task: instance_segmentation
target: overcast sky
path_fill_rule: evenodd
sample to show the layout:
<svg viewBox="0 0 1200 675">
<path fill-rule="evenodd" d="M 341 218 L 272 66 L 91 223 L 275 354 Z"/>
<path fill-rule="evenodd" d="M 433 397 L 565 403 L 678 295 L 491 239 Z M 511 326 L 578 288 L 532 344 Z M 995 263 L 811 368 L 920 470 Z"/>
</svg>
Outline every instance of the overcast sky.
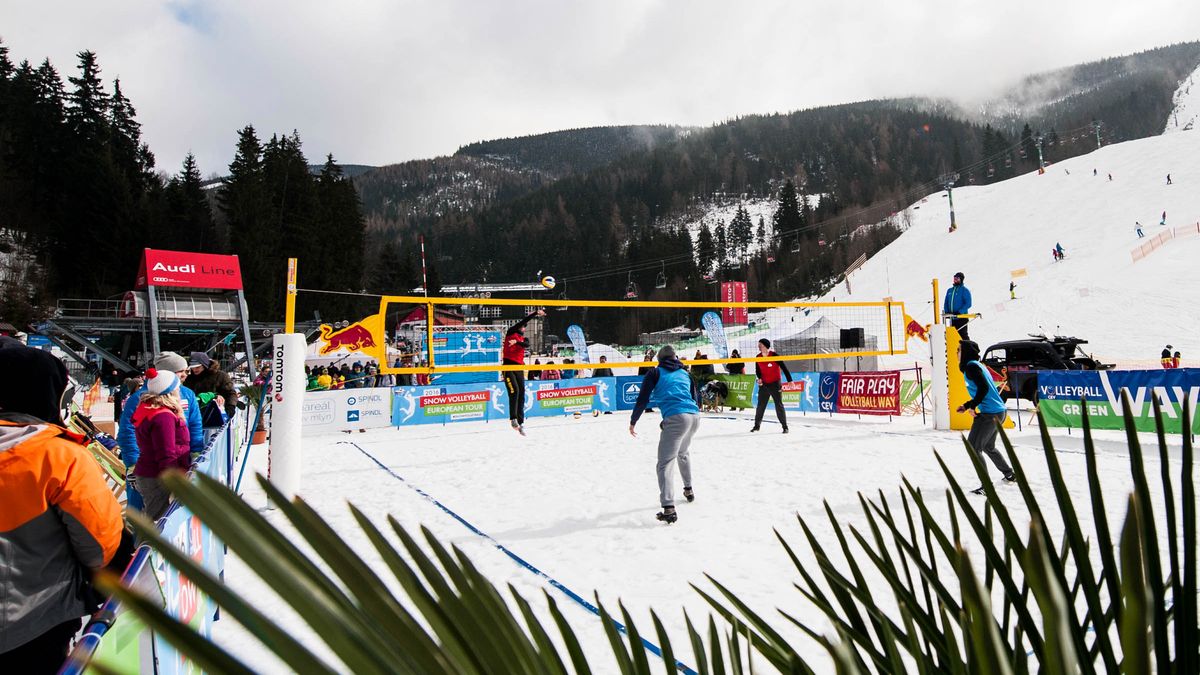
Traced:
<svg viewBox="0 0 1200 675">
<path fill-rule="evenodd" d="M 97 52 L 106 81 L 119 76 L 162 168 L 174 172 L 189 149 L 197 155 L 203 174 L 226 171 L 238 128 L 252 123 L 261 135 L 298 130 L 313 163 L 331 151 L 341 163 L 383 164 L 449 154 L 473 141 L 595 125 L 658 123 L 705 125 L 742 114 L 779 112 L 862 99 L 915 94 L 979 97 L 1028 73 L 1200 38 L 1200 3 L 1196 0 L 1050 1 L 898 0 L 757 1 L 665 0 L 544 1 L 464 0 L 241 0 L 111 1 L 6 0 L 0 4 L 0 33 L 14 61 L 50 59 L 64 77 L 75 74 L 75 53 L 85 48 Z"/>
</svg>

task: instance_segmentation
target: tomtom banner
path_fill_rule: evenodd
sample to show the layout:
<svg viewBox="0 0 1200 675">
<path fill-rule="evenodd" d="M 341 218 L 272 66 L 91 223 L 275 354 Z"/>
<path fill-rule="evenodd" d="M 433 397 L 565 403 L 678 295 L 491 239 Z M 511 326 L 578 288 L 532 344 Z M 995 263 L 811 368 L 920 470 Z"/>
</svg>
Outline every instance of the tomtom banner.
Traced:
<svg viewBox="0 0 1200 675">
<path fill-rule="evenodd" d="M 729 358 L 729 351 L 727 338 L 721 318 L 717 313 L 709 311 L 703 314 L 701 318 L 701 322 L 708 338 L 713 345 L 716 352 L 719 358 Z"/>
<path fill-rule="evenodd" d="M 384 427 L 391 424 L 392 410 L 391 389 L 385 387 L 326 391 L 305 392 L 302 409 L 302 434 Z"/>
<path fill-rule="evenodd" d="M 1124 429 L 1124 408 L 1119 391 L 1128 389 L 1132 416 L 1139 431 L 1155 431 L 1152 396 L 1161 402 L 1166 432 L 1178 434 L 1182 432 L 1182 401 L 1190 401 L 1191 418 L 1187 423 L 1192 432 L 1200 432 L 1196 416 L 1197 403 L 1200 398 L 1200 368 L 1136 371 L 1038 371 L 1038 408 L 1047 426 L 1082 427 L 1083 405 L 1080 400 L 1085 399 L 1090 425 L 1099 429 Z"/>
<path fill-rule="evenodd" d="M 900 375 L 898 371 L 885 371 L 883 372 L 844 372 L 840 374 L 837 405 L 839 413 L 879 415 L 900 415 Z"/>
<path fill-rule="evenodd" d="M 144 252 L 135 285 L 138 290 L 145 289 L 147 285 L 205 289 L 236 290 L 243 289 L 239 260 L 236 255 L 222 255 L 149 249 Z"/>
<path fill-rule="evenodd" d="M 721 287 L 721 302 L 747 302 L 748 295 L 746 282 L 722 282 Z M 731 325 L 746 325 L 748 321 L 748 313 L 746 308 L 722 308 L 721 317 L 724 323 Z"/>
</svg>

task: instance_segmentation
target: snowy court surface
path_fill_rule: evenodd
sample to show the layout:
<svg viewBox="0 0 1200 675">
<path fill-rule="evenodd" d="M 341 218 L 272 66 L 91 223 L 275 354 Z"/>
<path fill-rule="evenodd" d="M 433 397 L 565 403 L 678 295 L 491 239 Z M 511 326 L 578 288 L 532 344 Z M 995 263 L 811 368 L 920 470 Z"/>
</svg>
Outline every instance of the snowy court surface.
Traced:
<svg viewBox="0 0 1200 675">
<path fill-rule="evenodd" d="M 459 547 L 500 587 L 510 583 L 539 609 L 544 625 L 552 626 L 541 591 L 550 592 L 577 631 L 597 673 L 615 672 L 600 620 L 412 489 L 417 487 L 541 571 L 590 601 L 595 590 L 611 612 L 623 601 L 645 636 L 654 634 L 647 609 L 653 607 L 667 626 L 680 661 L 693 666 L 681 607 L 696 621 L 708 622 L 709 606 L 688 584 L 713 591 L 705 572 L 733 590 L 793 641 L 820 672 L 833 672 L 825 653 L 773 610 L 777 608 L 826 628 L 817 611 L 791 585 L 800 579 L 772 530 L 777 528 L 805 562 L 813 560 L 795 515 L 804 517 L 826 547 L 838 547 L 822 505 L 826 500 L 841 522 L 865 528 L 857 493 L 876 499 L 879 489 L 898 510 L 902 474 L 922 490 L 948 528 L 944 491 L 948 485 L 932 454 L 938 449 L 968 490 L 978 484 L 957 432 L 937 432 L 923 426 L 920 419 L 791 414 L 791 434 L 782 435 L 770 412 L 762 432 L 751 434 L 747 413 L 705 415 L 691 450 L 696 502 L 679 502 L 679 522 L 668 527 L 653 519 L 659 505 L 654 470 L 659 417 L 649 413 L 638 423 L 639 438 L 628 436 L 628 413 L 582 418 L 539 418 L 526 425 L 530 436 L 521 438 L 503 422 L 377 429 L 368 432 L 305 437 L 302 495 L 387 579 L 391 578 L 345 507 L 349 500 L 386 530 L 385 514 L 392 514 L 411 531 L 425 524 L 445 542 Z M 1099 468 L 1111 524 L 1119 528 L 1132 482 L 1121 432 L 1099 432 Z M 1079 513 L 1091 514 L 1080 435 L 1054 430 L 1060 461 Z M 300 626 L 282 602 L 237 558 L 228 560 L 225 581 L 290 626 Z M 1012 434 L 1033 489 L 1047 505 L 1054 499 L 1035 426 Z M 213 637 L 263 673 L 285 669 L 229 619 L 216 623 Z M 266 510 L 266 499 L 248 471 L 242 487 L 246 498 L 277 524 L 285 522 L 278 512 Z M 1003 485 L 1002 492 L 1021 528 L 1029 522 L 1016 487 Z M 1147 471 L 1153 490 L 1160 470 L 1156 445 L 1148 448 Z M 265 466 L 265 445 L 252 449 L 251 470 Z M 1178 478 L 1179 438 L 1171 438 L 1173 474 Z M 879 603 L 894 608 L 890 593 L 880 592 Z M 982 549 L 968 539 L 967 548 L 977 555 Z M 318 653 L 329 653 L 308 636 Z M 1154 495 L 1161 520 L 1161 495 Z M 983 496 L 973 504 L 982 513 Z"/>
</svg>

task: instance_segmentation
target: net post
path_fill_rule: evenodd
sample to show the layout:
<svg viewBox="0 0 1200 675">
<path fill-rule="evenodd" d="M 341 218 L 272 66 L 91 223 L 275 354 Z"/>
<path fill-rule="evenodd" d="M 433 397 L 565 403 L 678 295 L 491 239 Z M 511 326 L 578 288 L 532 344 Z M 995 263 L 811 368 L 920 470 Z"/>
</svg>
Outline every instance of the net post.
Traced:
<svg viewBox="0 0 1200 675">
<path fill-rule="evenodd" d="M 888 339 L 889 354 L 895 355 L 892 319 L 892 302 L 889 301 L 886 306 L 886 316 Z"/>
<path fill-rule="evenodd" d="M 307 344 L 303 335 L 295 333 L 273 335 L 271 378 L 268 385 L 271 398 L 270 439 L 268 450 L 268 478 L 289 498 L 295 495 L 300 487 L 302 456 L 302 439 L 301 435 L 303 400 L 306 384 L 303 367 Z"/>
<path fill-rule="evenodd" d="M 938 279 L 934 278 L 932 281 L 933 307 L 933 324 L 941 324 L 941 318 L 939 312 L 938 298 L 939 294 L 939 284 Z"/>
<path fill-rule="evenodd" d="M 297 258 L 288 258 L 286 284 L 286 298 L 285 333 L 295 333 L 295 309 L 297 289 Z"/>
<path fill-rule="evenodd" d="M 434 312 L 434 304 L 430 302 L 426 304 L 427 318 L 427 367 L 431 369 L 431 374 L 435 364 L 434 359 L 433 338 L 435 317 Z"/>
</svg>

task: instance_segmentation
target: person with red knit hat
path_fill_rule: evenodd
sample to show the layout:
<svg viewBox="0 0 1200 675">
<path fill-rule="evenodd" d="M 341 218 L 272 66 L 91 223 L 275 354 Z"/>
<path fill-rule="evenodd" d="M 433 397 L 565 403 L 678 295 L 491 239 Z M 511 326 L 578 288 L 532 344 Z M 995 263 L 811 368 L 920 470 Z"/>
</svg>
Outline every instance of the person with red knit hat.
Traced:
<svg viewBox="0 0 1200 675">
<path fill-rule="evenodd" d="M 162 483 L 161 475 L 172 467 L 186 472 L 190 467 L 190 434 L 180 395 L 180 379 L 176 373 L 152 368 L 145 372 L 145 390 L 132 417 L 140 453 L 133 471 L 137 488 L 144 501 L 143 511 L 149 519 L 156 520 L 164 515 L 169 504 L 169 492 Z"/>
</svg>

